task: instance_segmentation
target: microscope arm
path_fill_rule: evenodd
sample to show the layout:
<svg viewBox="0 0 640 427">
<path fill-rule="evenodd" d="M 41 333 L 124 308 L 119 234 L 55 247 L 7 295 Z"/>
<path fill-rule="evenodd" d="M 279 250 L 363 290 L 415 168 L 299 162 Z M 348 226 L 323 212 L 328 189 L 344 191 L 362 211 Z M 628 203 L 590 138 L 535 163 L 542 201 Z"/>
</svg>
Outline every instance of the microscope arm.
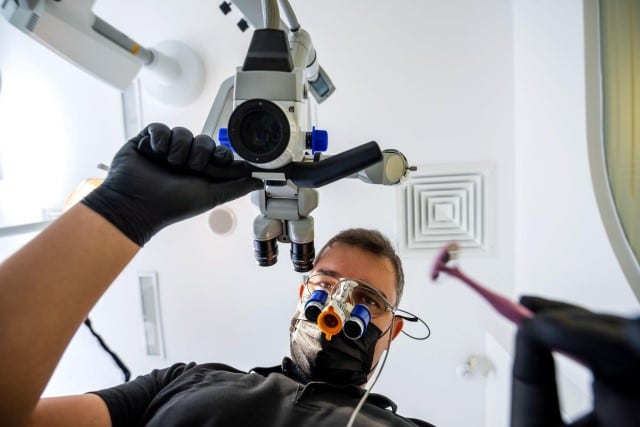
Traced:
<svg viewBox="0 0 640 427">
<path fill-rule="evenodd" d="M 328 74 L 320 65 L 317 54 L 310 36 L 301 26 L 288 0 L 267 0 L 263 1 L 249 0 L 232 0 L 236 6 L 254 28 L 276 28 L 278 20 L 280 29 L 287 33 L 295 66 L 305 68 L 305 75 L 309 84 L 309 89 L 317 103 L 322 103 L 334 93 L 336 88 Z M 281 19 L 279 11 L 283 14 L 286 22 Z M 279 3 L 279 8 L 275 6 Z"/>
</svg>

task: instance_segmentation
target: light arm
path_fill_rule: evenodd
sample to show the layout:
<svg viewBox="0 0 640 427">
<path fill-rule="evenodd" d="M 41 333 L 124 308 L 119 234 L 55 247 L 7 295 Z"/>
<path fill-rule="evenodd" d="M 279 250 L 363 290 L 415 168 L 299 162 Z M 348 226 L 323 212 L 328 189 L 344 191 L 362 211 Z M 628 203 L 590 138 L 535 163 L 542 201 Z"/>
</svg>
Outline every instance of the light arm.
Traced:
<svg viewBox="0 0 640 427">
<path fill-rule="evenodd" d="M 125 90 L 138 75 L 142 68 L 146 73 L 143 82 L 152 96 L 164 103 L 181 105 L 190 102 L 200 94 L 205 79 L 203 63 L 195 51 L 185 44 L 175 41 L 166 41 L 153 48 L 147 49 L 93 13 L 92 9 L 95 0 L 54 1 L 50 0 L 24 0 L 17 3 L 13 1 L 0 2 L 0 11 L 6 20 L 15 27 L 84 71 L 119 90 Z"/>
<path fill-rule="evenodd" d="M 13 2 L 3 2 L 2 13 L 8 22 L 29 36 L 88 73 L 121 90 L 125 89 L 135 77 L 143 65 L 154 60 L 151 52 L 136 43 L 93 14 L 92 9 L 94 0 L 79 0 L 71 2 L 57 2 L 45 0 L 40 0 L 18 5 Z"/>
</svg>

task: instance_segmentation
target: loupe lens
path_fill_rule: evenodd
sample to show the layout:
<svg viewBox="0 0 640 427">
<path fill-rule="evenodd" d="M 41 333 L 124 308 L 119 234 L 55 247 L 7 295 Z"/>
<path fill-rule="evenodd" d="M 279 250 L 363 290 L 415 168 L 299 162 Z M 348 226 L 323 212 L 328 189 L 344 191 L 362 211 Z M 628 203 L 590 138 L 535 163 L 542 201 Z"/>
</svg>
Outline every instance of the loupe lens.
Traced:
<svg viewBox="0 0 640 427">
<path fill-rule="evenodd" d="M 295 272 L 305 272 L 310 271 L 313 267 L 313 263 L 315 256 L 314 241 L 304 243 L 299 243 L 291 242 L 291 247 L 290 252 L 293 265 Z"/>
<path fill-rule="evenodd" d="M 343 327 L 343 331 L 346 336 L 351 339 L 357 339 L 363 336 L 371 319 L 371 315 L 366 306 L 358 304 L 354 308 L 349 318 L 345 323 Z"/>
<path fill-rule="evenodd" d="M 335 315 L 328 315 L 323 318 L 324 322 L 325 325 L 329 328 L 336 328 L 340 323 L 338 317 Z"/>
<path fill-rule="evenodd" d="M 254 240 L 254 246 L 255 258 L 259 266 L 270 266 L 274 265 L 277 261 L 278 250 L 276 238 L 268 240 Z"/>
<path fill-rule="evenodd" d="M 328 298 L 328 293 L 322 290 L 315 290 L 311 295 L 305 305 L 304 313 L 306 318 L 311 321 L 315 322 L 318 318 L 323 309 Z"/>
</svg>

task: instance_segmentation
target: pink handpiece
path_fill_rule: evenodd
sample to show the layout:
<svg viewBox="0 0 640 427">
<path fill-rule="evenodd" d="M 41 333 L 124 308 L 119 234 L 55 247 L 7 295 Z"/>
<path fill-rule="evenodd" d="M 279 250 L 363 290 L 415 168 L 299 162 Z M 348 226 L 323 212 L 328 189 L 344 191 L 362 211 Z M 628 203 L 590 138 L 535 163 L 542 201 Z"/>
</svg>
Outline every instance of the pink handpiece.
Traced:
<svg viewBox="0 0 640 427">
<path fill-rule="evenodd" d="M 479 284 L 467 276 L 460 270 L 456 267 L 450 267 L 446 265 L 450 258 L 450 252 L 457 249 L 456 243 L 450 243 L 441 249 L 436 258 L 432 267 L 431 274 L 432 281 L 436 279 L 440 272 L 444 272 L 462 281 L 468 285 L 479 294 L 498 312 L 517 325 L 520 325 L 523 320 L 533 317 L 534 314 L 526 307 L 492 291 Z"/>
<path fill-rule="evenodd" d="M 432 280 L 436 280 L 440 272 L 444 272 L 462 281 L 468 285 L 479 294 L 498 312 L 518 326 L 526 319 L 534 317 L 534 313 L 526 307 L 492 291 L 479 284 L 464 274 L 456 267 L 450 267 L 445 264 L 450 260 L 450 252 L 457 250 L 457 245 L 454 243 L 450 243 L 442 248 L 438 254 L 431 269 L 431 276 Z M 584 362 L 574 356 L 558 351 L 562 354 L 570 358 L 578 363 L 586 366 Z"/>
</svg>

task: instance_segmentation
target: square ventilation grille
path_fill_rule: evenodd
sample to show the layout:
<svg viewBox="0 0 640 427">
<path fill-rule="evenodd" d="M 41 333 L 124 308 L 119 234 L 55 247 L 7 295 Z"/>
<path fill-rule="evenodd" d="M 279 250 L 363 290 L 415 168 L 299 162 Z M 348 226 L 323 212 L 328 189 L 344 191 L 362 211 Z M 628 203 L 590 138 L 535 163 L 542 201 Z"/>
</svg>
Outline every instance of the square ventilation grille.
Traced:
<svg viewBox="0 0 640 427">
<path fill-rule="evenodd" d="M 420 166 L 417 171 L 412 173 L 401 191 L 399 222 L 399 235 L 403 237 L 400 246 L 404 254 L 421 253 L 426 250 L 437 250 L 449 242 L 456 241 L 461 247 L 488 250 L 489 231 L 487 225 L 487 218 L 489 186 L 491 172 L 489 166 L 439 165 L 437 166 Z"/>
</svg>

